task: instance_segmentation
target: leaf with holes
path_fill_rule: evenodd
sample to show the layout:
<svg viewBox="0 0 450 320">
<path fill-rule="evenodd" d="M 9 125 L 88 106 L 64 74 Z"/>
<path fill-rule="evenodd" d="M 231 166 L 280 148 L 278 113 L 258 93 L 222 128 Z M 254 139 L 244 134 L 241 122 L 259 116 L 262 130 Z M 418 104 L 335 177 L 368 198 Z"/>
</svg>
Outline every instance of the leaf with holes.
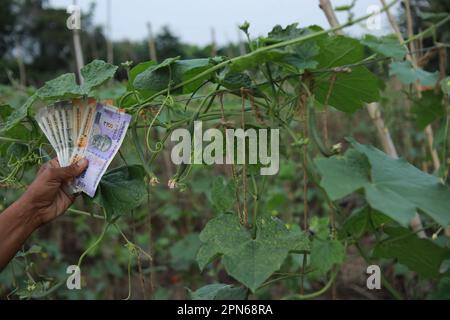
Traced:
<svg viewBox="0 0 450 320">
<path fill-rule="evenodd" d="M 225 214 L 210 220 L 200 235 L 200 239 L 203 243 L 197 256 L 197 260 L 201 269 L 217 257 L 222 256 L 222 261 L 228 273 L 233 277 L 248 287 L 254 292 L 274 271 L 278 270 L 288 254 L 290 250 L 300 251 L 309 249 L 309 241 L 306 235 L 299 231 L 289 231 L 280 220 L 272 218 L 263 218 L 258 221 L 256 238 L 254 240 L 249 231 L 239 223 L 237 215 Z"/>
</svg>

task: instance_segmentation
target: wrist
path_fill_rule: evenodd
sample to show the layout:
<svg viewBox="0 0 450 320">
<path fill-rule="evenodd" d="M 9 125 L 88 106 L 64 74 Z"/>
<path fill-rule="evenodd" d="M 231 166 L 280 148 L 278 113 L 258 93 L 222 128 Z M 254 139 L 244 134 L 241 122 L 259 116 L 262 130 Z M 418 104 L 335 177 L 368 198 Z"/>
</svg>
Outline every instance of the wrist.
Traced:
<svg viewBox="0 0 450 320">
<path fill-rule="evenodd" d="M 38 210 L 33 201 L 31 201 L 26 192 L 12 205 L 16 208 L 15 212 L 17 212 L 17 217 L 20 222 L 24 228 L 26 232 L 32 233 L 35 230 L 41 225 L 39 217 Z"/>
</svg>

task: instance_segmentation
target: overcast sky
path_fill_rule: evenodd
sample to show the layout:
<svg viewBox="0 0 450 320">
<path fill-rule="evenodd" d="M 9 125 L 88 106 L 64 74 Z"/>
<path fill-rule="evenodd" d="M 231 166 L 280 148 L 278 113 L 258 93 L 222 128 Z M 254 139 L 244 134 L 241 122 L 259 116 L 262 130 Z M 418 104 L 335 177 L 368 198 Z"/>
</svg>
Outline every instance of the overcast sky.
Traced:
<svg viewBox="0 0 450 320">
<path fill-rule="evenodd" d="M 169 25 L 171 29 L 183 41 L 202 46 L 211 42 L 211 27 L 215 30 L 217 44 L 225 44 L 231 41 L 236 42 L 238 38 L 237 25 L 247 20 L 251 24 L 250 31 L 252 36 L 265 35 L 276 23 L 285 26 L 296 21 L 302 26 L 317 24 L 324 27 L 328 26 L 326 19 L 318 6 L 318 0 L 227 0 L 221 1 L 211 0 L 110 0 L 112 21 L 111 35 L 114 40 L 130 39 L 135 40 L 143 40 L 147 35 L 147 22 L 151 22 L 154 32 L 158 32 L 162 26 Z M 82 10 L 88 10 L 90 2 L 96 2 L 94 23 L 105 26 L 107 13 L 107 0 L 77 0 Z M 383 14 L 381 22 L 382 30 L 378 31 L 369 31 L 363 26 L 353 26 L 347 29 L 353 35 L 368 33 L 380 34 L 390 32 L 387 22 Z M 356 17 L 366 14 L 369 5 L 380 5 L 379 0 L 357 0 L 354 11 Z M 73 0 L 49 0 L 50 6 L 64 8 L 73 3 Z M 332 0 L 333 6 L 345 5 L 351 2 L 351 0 Z M 346 21 L 347 13 L 339 13 L 338 18 L 342 21 Z"/>
</svg>

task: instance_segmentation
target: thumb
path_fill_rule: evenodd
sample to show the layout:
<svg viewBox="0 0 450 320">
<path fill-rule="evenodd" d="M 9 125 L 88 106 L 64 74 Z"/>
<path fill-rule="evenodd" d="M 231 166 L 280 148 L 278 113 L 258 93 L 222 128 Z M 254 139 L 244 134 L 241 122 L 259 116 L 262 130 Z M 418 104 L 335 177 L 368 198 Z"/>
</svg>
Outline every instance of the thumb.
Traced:
<svg viewBox="0 0 450 320">
<path fill-rule="evenodd" d="M 74 163 L 69 166 L 65 167 L 62 167 L 54 169 L 54 177 L 58 179 L 65 180 L 79 176 L 87 167 L 88 165 L 88 160 L 84 158 L 83 158 Z"/>
</svg>

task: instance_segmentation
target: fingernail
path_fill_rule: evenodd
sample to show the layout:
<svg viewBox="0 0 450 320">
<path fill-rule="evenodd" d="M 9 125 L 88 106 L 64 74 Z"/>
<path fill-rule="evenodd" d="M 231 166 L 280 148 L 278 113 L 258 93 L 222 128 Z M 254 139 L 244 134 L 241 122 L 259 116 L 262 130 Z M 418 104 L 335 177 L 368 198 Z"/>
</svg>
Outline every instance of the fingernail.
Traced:
<svg viewBox="0 0 450 320">
<path fill-rule="evenodd" d="M 77 166 L 81 167 L 86 165 L 87 164 L 87 160 L 84 158 L 77 161 Z"/>
</svg>

